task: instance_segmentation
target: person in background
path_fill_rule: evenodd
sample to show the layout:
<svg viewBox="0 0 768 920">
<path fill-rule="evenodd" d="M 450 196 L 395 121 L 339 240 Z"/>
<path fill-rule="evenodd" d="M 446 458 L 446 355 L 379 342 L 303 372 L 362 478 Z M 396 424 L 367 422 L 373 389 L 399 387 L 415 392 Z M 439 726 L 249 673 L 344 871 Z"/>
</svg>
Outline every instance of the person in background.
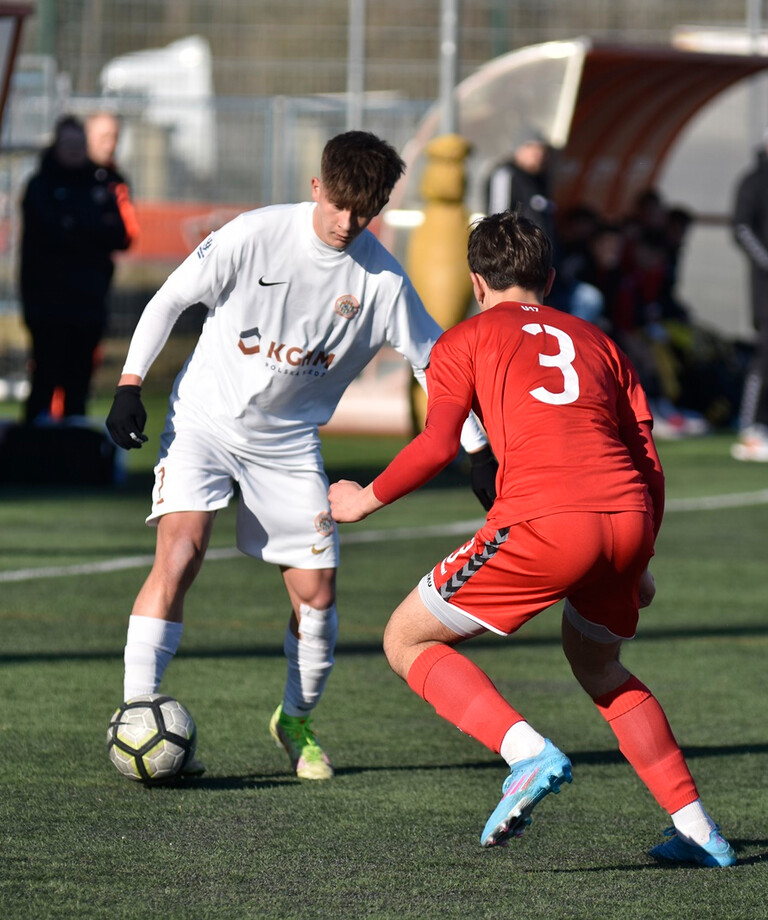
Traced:
<svg viewBox="0 0 768 920">
<path fill-rule="evenodd" d="M 469 238 L 468 261 L 480 313 L 445 332 L 433 348 L 427 373 L 429 403 L 426 428 L 365 488 L 349 480 L 332 484 L 328 495 L 336 522 L 355 522 L 424 484 L 455 456 L 463 418 L 471 407 L 483 423 L 499 467 L 496 499 L 481 530 L 436 565 L 392 614 L 384 634 L 384 651 L 393 670 L 444 718 L 503 758 L 510 768 L 500 798 L 480 837 L 483 847 L 502 845 L 525 832 L 536 804 L 572 780 L 571 760 L 502 697 L 486 674 L 454 646 L 489 631 L 506 637 L 563 598 L 562 646 L 574 674 L 616 736 L 621 751 L 673 823 L 666 840 L 649 850 L 658 861 L 728 867 L 736 861 L 735 853 L 701 803 L 699 793 L 661 707 L 651 691 L 620 662 L 621 644 L 635 635 L 640 609 L 652 601 L 656 588 L 648 568 L 664 511 L 664 476 L 652 435 L 653 419 L 634 368 L 612 340 L 595 325 L 542 304 L 554 281 L 552 243 L 535 223 L 508 212 L 477 222 Z"/>
<path fill-rule="evenodd" d="M 550 148 L 542 133 L 528 125 L 522 133 L 510 159 L 495 166 L 490 175 L 487 191 L 487 213 L 492 214 L 515 209 L 542 228 L 552 240 L 556 242 L 555 225 L 555 207 L 551 197 L 549 173 Z"/>
<path fill-rule="evenodd" d="M 730 451 L 735 460 L 768 462 L 768 130 L 757 155 L 757 161 L 753 168 L 738 180 L 732 217 L 732 227 L 735 241 L 747 258 L 750 272 L 751 316 L 755 332 L 754 350 L 750 369 L 745 379 L 739 417 L 739 438 Z"/>
<path fill-rule="evenodd" d="M 55 417 L 71 418 L 85 416 L 94 363 L 94 355 L 107 323 L 107 297 L 113 273 L 113 253 L 128 248 L 131 240 L 122 216 L 115 188 L 107 175 L 97 175 L 93 163 L 89 160 L 84 125 L 71 114 L 57 121 L 52 144 L 43 151 L 38 169 L 28 182 L 22 198 L 22 227 L 20 273 L 20 290 L 24 320 L 30 334 L 32 350 L 32 376 L 30 393 L 25 405 L 24 418 L 26 424 Z"/>
<path fill-rule="evenodd" d="M 135 243 L 139 235 L 139 224 L 131 198 L 129 182 L 118 168 L 116 161 L 116 154 L 120 136 L 120 121 L 114 113 L 107 111 L 97 111 L 88 116 L 85 121 L 88 155 L 96 167 L 96 175 L 99 180 L 107 182 L 115 195 L 131 244 Z"/>
</svg>

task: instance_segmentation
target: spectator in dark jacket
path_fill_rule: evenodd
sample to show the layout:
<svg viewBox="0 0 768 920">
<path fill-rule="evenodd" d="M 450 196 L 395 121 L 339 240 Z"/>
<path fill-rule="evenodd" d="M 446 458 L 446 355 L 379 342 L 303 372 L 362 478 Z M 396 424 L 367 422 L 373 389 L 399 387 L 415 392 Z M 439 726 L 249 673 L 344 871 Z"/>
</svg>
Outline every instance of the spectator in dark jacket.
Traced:
<svg viewBox="0 0 768 920">
<path fill-rule="evenodd" d="M 88 159 L 84 126 L 75 117 L 65 115 L 56 125 L 53 144 L 42 153 L 40 166 L 27 185 L 22 201 L 23 223 L 20 275 L 24 319 L 32 339 L 32 386 L 25 410 L 26 423 L 49 416 L 54 393 L 64 393 L 61 414 L 67 417 L 85 415 L 95 350 L 103 335 L 107 318 L 107 296 L 113 273 L 113 252 L 127 248 L 130 242 L 108 175 L 98 176 L 95 165 Z"/>
<path fill-rule="evenodd" d="M 117 116 L 109 111 L 96 111 L 87 117 L 85 124 L 88 157 L 96 167 L 96 176 L 99 181 L 106 181 L 116 197 L 122 218 L 131 243 L 135 242 L 139 234 L 139 225 L 130 195 L 129 183 L 117 165 L 115 158 L 120 135 L 120 122 Z"/>
<path fill-rule="evenodd" d="M 554 221 L 554 204 L 551 198 L 549 186 L 549 165 L 550 149 L 546 140 L 538 131 L 529 127 L 521 133 L 520 139 L 510 159 L 497 165 L 493 170 L 488 181 L 487 196 L 487 213 L 492 214 L 515 209 L 542 228 L 552 240 L 556 240 Z"/>
<path fill-rule="evenodd" d="M 737 184 L 733 214 L 733 229 L 735 240 L 746 256 L 750 267 L 750 275 L 753 325 L 756 331 L 754 355 L 751 371 L 746 378 L 740 416 L 740 434 L 738 442 L 732 446 L 732 455 L 739 460 L 768 462 L 768 154 L 768 137 L 759 151 L 756 166 L 741 178 Z"/>
</svg>

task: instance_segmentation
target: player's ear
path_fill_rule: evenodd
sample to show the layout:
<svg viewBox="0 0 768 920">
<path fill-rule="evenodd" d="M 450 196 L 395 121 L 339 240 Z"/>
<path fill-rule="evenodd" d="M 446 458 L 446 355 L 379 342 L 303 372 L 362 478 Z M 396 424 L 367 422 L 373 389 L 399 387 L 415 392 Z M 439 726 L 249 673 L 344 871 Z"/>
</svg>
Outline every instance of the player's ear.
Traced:
<svg viewBox="0 0 768 920">
<path fill-rule="evenodd" d="M 544 298 L 549 294 L 552 288 L 555 278 L 556 274 L 556 270 L 554 268 L 550 268 L 546 284 L 543 293 Z"/>
<path fill-rule="evenodd" d="M 473 291 L 476 301 L 481 308 L 485 299 L 487 288 L 484 281 L 481 276 L 474 272 L 470 272 L 470 276 L 473 288 Z"/>
<path fill-rule="evenodd" d="M 319 200 L 320 186 L 321 185 L 319 177 L 312 177 L 311 182 L 312 196 L 312 200 L 316 202 Z"/>
</svg>

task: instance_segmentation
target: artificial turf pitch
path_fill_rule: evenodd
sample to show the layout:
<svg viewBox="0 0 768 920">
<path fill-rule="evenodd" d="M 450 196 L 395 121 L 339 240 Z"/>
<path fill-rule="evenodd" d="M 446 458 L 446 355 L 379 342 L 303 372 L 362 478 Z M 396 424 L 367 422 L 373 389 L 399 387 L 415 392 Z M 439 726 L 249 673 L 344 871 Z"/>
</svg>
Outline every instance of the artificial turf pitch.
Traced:
<svg viewBox="0 0 768 920">
<path fill-rule="evenodd" d="M 463 646 L 519 710 L 573 759 L 574 784 L 541 803 L 525 836 L 503 849 L 483 850 L 478 839 L 506 772 L 501 760 L 443 721 L 390 672 L 380 649 L 386 617 L 430 565 L 459 545 L 482 514 L 459 468 L 450 469 L 428 487 L 359 525 L 344 525 L 339 586 L 340 633 L 336 667 L 315 717 L 316 729 L 338 772 L 330 783 L 301 783 L 290 774 L 287 756 L 269 739 L 267 723 L 284 687 L 282 644 L 288 609 L 278 571 L 234 554 L 234 509 L 219 515 L 210 556 L 188 598 L 183 646 L 166 674 L 162 690 L 183 700 L 197 720 L 205 777 L 170 787 L 148 788 L 121 778 L 106 756 L 106 725 L 121 696 L 123 643 L 130 605 L 149 567 L 154 534 L 144 527 L 153 447 L 130 458 L 129 479 L 121 489 L 0 489 L 0 916 L 16 918 L 375 918 L 739 918 L 768 917 L 768 723 L 766 719 L 768 467 L 731 461 L 728 434 L 659 445 L 667 477 L 669 506 L 652 566 L 659 592 L 623 658 L 663 703 L 707 806 L 737 851 L 740 864 L 729 870 L 659 867 L 645 854 L 670 823 L 618 753 L 612 733 L 572 678 L 559 647 L 560 606 L 545 612 L 512 639 L 488 638 Z M 327 437 L 324 447 L 330 475 L 369 479 L 387 462 L 400 440 Z"/>
</svg>

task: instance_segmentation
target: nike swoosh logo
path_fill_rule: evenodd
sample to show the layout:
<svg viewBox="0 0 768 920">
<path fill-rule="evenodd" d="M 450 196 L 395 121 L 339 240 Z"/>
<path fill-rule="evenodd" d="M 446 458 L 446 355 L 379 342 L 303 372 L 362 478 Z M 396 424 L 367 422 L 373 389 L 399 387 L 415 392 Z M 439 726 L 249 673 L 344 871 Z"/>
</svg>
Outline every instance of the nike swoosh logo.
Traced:
<svg viewBox="0 0 768 920">
<path fill-rule="evenodd" d="M 314 554 L 320 554 L 326 551 L 328 548 L 327 546 L 319 548 L 318 549 L 315 545 L 311 545 L 311 552 Z"/>
<path fill-rule="evenodd" d="M 264 280 L 264 276 L 259 278 L 258 284 L 261 286 L 272 286 L 284 284 L 289 283 L 286 281 L 269 282 Z"/>
</svg>

